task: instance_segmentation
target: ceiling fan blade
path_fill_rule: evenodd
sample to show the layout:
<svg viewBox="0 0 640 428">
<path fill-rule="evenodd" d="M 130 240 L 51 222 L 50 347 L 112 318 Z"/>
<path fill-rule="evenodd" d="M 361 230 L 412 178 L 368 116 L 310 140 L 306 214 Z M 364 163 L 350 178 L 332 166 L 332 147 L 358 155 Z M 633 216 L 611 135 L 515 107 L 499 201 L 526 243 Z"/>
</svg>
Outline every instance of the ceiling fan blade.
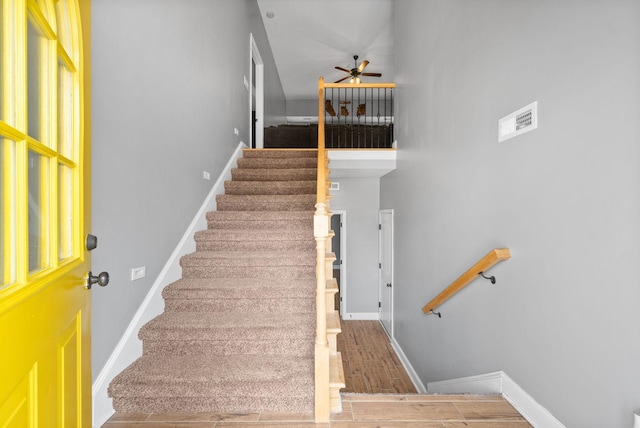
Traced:
<svg viewBox="0 0 640 428">
<path fill-rule="evenodd" d="M 369 61 L 365 60 L 364 60 L 357 69 L 359 73 L 360 71 L 360 74 L 369 63 Z"/>
<path fill-rule="evenodd" d="M 347 79 L 351 78 L 350 74 L 349 76 L 347 76 L 341 79 L 334 82 L 335 83 L 339 83 Z"/>
<path fill-rule="evenodd" d="M 352 72 L 351 71 L 347 69 L 342 67 L 337 66 L 334 68 L 348 73 Z"/>
<path fill-rule="evenodd" d="M 383 75 L 380 73 L 361 73 L 362 76 L 380 77 Z"/>
</svg>

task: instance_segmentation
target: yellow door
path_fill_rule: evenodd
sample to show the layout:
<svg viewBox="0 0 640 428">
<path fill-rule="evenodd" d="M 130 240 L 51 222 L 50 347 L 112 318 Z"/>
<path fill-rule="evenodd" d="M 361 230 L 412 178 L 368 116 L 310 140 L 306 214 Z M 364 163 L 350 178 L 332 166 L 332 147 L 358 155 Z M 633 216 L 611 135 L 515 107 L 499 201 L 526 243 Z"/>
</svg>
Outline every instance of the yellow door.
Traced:
<svg viewBox="0 0 640 428">
<path fill-rule="evenodd" d="M 0 254 L 0 427 L 91 427 L 91 390 L 90 291 L 85 287 L 90 259 L 85 243 L 90 224 L 89 76 L 88 67 L 90 9 L 88 0 L 0 0 L 0 43 L 2 47 L 0 64 Z"/>
</svg>

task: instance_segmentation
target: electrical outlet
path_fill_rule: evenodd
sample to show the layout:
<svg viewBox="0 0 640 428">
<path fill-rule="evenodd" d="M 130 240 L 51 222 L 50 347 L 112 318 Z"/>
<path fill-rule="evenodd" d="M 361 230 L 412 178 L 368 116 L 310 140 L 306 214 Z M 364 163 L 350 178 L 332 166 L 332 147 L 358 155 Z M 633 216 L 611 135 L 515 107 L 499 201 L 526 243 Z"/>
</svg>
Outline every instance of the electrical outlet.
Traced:
<svg viewBox="0 0 640 428">
<path fill-rule="evenodd" d="M 210 180 L 210 173 L 207 171 L 203 171 L 203 178 L 206 180 Z"/>
<path fill-rule="evenodd" d="M 131 279 L 132 281 L 140 279 L 145 277 L 146 275 L 146 266 L 142 266 L 140 267 L 132 268 L 131 271 Z"/>
<path fill-rule="evenodd" d="M 239 130 L 236 128 L 234 128 L 234 134 L 238 136 L 239 134 Z"/>
</svg>

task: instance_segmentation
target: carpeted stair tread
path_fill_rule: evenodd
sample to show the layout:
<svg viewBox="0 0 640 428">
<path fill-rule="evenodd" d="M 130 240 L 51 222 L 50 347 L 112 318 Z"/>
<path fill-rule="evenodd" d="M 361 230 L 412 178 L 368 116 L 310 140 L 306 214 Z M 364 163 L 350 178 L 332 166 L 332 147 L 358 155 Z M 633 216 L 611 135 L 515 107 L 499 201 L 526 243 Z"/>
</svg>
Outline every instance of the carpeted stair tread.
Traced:
<svg viewBox="0 0 640 428">
<path fill-rule="evenodd" d="M 313 312 L 315 309 L 315 301 L 307 297 L 286 296 L 280 297 L 266 297 L 262 298 L 257 295 L 252 296 L 248 296 L 241 298 L 226 298 L 204 297 L 198 299 L 186 298 L 182 299 L 178 298 L 165 300 L 165 312 L 173 311 L 178 312 L 190 311 L 193 312 L 237 312 L 237 311 L 263 313 L 275 312 L 280 313 L 283 317 L 287 313 L 298 313 Z"/>
<path fill-rule="evenodd" d="M 244 267 L 279 266 L 301 266 L 315 265 L 315 253 L 291 251 L 286 252 L 272 251 L 274 252 L 259 251 L 197 251 L 197 252 L 186 255 L 181 258 L 180 263 L 182 267 L 197 265 L 202 266 L 240 266 Z"/>
<path fill-rule="evenodd" d="M 217 209 L 223 211 L 229 210 L 234 211 L 286 211 L 288 210 L 295 211 L 314 210 L 316 199 L 315 195 L 219 195 L 216 197 Z"/>
<path fill-rule="evenodd" d="M 315 300 L 315 281 L 311 279 L 283 279 L 271 280 L 259 278 L 254 279 L 244 278 L 183 278 L 165 287 L 162 293 L 165 303 L 165 311 L 182 311 L 186 310 L 197 311 L 228 311 L 249 310 L 263 312 L 279 312 L 283 315 L 289 312 L 299 312 L 314 310 Z"/>
<path fill-rule="evenodd" d="M 278 251 L 306 251 L 315 249 L 315 242 L 308 240 L 270 240 L 266 239 L 262 240 L 235 240 L 213 239 L 200 239 L 196 241 L 196 247 L 197 251 L 226 251 L 230 250 L 241 251 L 255 251 L 258 246 L 263 250 Z"/>
<path fill-rule="evenodd" d="M 243 169 L 233 168 L 231 171 L 232 181 L 272 181 L 295 180 L 304 181 L 317 179 L 317 168 L 297 168 L 279 169 L 259 168 Z"/>
<path fill-rule="evenodd" d="M 268 412 L 295 413 L 311 413 L 313 409 L 313 400 L 305 397 L 268 396 L 244 398 L 227 392 L 227 395 L 220 395 L 200 397 L 138 397 L 134 399 L 127 397 L 122 398 L 114 397 L 112 401 L 114 407 L 123 413 L 213 413 L 242 414 Z M 195 426 L 203 426 L 198 424 L 190 424 L 185 427 Z M 166 425 L 169 426 L 182 427 L 186 425 Z M 233 424 L 237 427 L 242 425 Z M 144 426 L 155 426 L 145 424 Z"/>
<path fill-rule="evenodd" d="M 259 229 L 282 230 L 303 228 L 309 230 L 312 234 L 313 222 L 313 211 L 211 211 L 206 214 L 209 229 L 233 229 L 237 230 L 242 229 Z"/>
<path fill-rule="evenodd" d="M 316 180 L 304 180 L 272 181 L 268 182 L 262 181 L 250 181 L 225 181 L 225 194 L 230 195 L 291 195 L 312 194 L 316 194 Z"/>
<path fill-rule="evenodd" d="M 312 230 L 298 228 L 274 231 L 269 229 L 255 229 L 251 230 L 243 229 L 225 229 L 221 230 L 213 229 L 202 230 L 195 233 L 194 238 L 197 241 L 215 240 L 238 241 L 249 241 L 253 242 L 270 241 L 310 241 L 314 242 L 315 240 Z"/>
<path fill-rule="evenodd" d="M 118 397 L 118 403 L 114 406 L 122 412 L 166 413 L 175 412 L 185 413 L 226 411 L 231 412 L 287 411 L 309 412 L 313 407 L 314 362 L 312 358 L 296 358 L 265 355 L 236 355 L 224 357 L 214 357 L 207 355 L 180 355 L 161 358 L 143 357 L 137 360 L 114 379 L 109 388 L 110 395 Z"/>
<path fill-rule="evenodd" d="M 308 168 L 312 168 L 317 167 L 317 158 L 248 158 L 245 157 L 237 159 L 237 165 L 239 169 L 250 168 L 258 168 L 262 169 L 266 168 L 273 169 Z"/>
<path fill-rule="evenodd" d="M 315 328 L 314 324 L 315 313 L 290 313 L 285 315 L 277 313 L 232 312 L 212 313 L 164 312 L 143 326 L 139 333 L 139 338 L 143 340 L 165 340 L 182 341 L 199 340 L 203 341 L 220 340 L 271 340 L 301 338 L 309 338 L 308 344 L 312 344 Z"/>
<path fill-rule="evenodd" d="M 243 149 L 243 158 L 267 158 L 271 157 L 282 158 L 312 158 L 317 159 L 318 154 L 316 149 L 293 150 L 289 149 L 280 150 L 276 149 Z"/>
<path fill-rule="evenodd" d="M 315 281 L 305 280 L 281 280 L 275 281 L 268 279 L 224 278 L 189 278 L 176 281 L 164 288 L 162 294 L 164 299 L 203 299 L 207 298 L 232 299 L 263 297 L 267 296 L 273 298 L 288 297 L 306 297 L 315 295 Z"/>
<path fill-rule="evenodd" d="M 310 251 L 197 251 L 181 258 L 180 263 L 182 267 L 183 278 L 190 278 L 199 277 L 203 278 L 228 277 L 238 278 L 242 277 L 249 278 L 282 278 L 286 279 L 297 278 L 315 278 L 315 256 Z"/>
</svg>

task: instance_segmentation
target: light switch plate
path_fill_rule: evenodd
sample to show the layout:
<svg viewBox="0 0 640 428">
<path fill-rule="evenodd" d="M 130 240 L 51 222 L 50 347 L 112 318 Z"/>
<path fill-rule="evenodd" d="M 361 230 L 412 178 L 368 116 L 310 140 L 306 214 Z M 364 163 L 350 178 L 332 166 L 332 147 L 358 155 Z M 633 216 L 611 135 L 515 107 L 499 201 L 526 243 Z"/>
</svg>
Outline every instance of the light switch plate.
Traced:
<svg viewBox="0 0 640 428">
<path fill-rule="evenodd" d="M 131 271 L 131 279 L 132 281 L 140 279 L 145 277 L 146 275 L 146 266 L 142 266 L 140 267 L 132 268 Z"/>
</svg>

